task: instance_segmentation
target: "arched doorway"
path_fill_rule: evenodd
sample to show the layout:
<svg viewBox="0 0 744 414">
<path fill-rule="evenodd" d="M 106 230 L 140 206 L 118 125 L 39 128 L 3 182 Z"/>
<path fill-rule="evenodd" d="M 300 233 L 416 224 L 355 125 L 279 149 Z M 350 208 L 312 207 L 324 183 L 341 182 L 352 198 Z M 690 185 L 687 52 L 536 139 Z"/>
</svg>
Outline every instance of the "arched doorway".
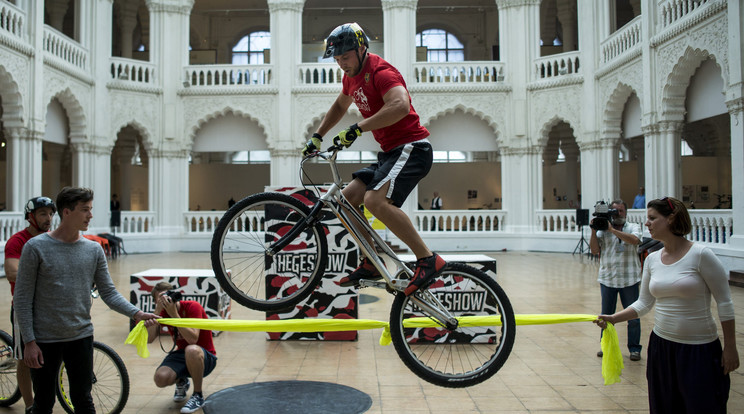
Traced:
<svg viewBox="0 0 744 414">
<path fill-rule="evenodd" d="M 576 209 L 581 205 L 580 192 L 581 185 L 580 170 L 580 150 L 575 138 L 573 130 L 569 124 L 564 121 L 559 121 L 548 131 L 546 144 L 543 153 L 543 209 Z"/>
<path fill-rule="evenodd" d="M 126 211 L 149 211 L 149 157 L 144 144 L 143 134 L 134 126 L 130 124 L 119 130 L 111 156 L 111 194 L 117 194 L 121 210 Z"/>
</svg>

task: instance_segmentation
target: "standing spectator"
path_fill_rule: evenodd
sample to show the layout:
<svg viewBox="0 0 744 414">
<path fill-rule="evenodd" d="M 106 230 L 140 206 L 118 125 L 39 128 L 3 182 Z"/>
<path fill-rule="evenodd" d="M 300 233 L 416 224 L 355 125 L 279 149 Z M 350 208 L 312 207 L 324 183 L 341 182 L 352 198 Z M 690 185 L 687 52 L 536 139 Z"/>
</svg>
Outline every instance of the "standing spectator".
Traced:
<svg viewBox="0 0 744 414">
<path fill-rule="evenodd" d="M 342 90 L 323 118 L 317 130 L 306 143 L 303 154 L 308 154 L 320 148 L 323 135 L 340 121 L 351 104 L 355 103 L 364 119 L 339 132 L 333 142 L 348 148 L 365 131 L 370 131 L 381 148 L 377 162 L 352 174 L 353 179 L 343 190 L 344 197 L 355 207 L 363 204 L 404 243 L 408 246 L 417 258 L 414 275 L 404 292 L 407 296 L 429 283 L 445 266 L 445 261 L 428 248 L 401 207 L 408 196 L 422 178 L 428 174 L 433 162 L 433 149 L 428 139 L 429 131 L 420 124 L 419 117 L 411 104 L 411 98 L 403 78 L 397 69 L 377 55 L 368 52 L 369 40 L 358 23 L 348 23 L 339 26 L 332 31 L 326 40 L 325 57 L 333 57 L 343 72 Z M 340 286 L 354 286 L 361 279 L 382 279 L 378 269 L 365 257 L 358 268 L 340 281 Z"/>
<path fill-rule="evenodd" d="M 19 264 L 15 295 L 15 308 L 24 344 L 24 362 L 31 370 L 34 394 L 33 413 L 51 413 L 54 407 L 58 365 L 64 360 L 70 384 L 70 397 L 76 413 L 95 413 L 91 392 L 93 378 L 93 327 L 90 314 L 92 303 L 90 292 L 94 283 L 97 287 L 101 298 L 110 308 L 139 321 L 144 319 L 147 326 L 156 315 L 140 311 L 117 291 L 110 277 L 105 256 L 100 245 L 81 236 L 79 232 L 87 230 L 92 214 L 93 191 L 89 189 L 66 187 L 59 193 L 56 202 L 61 221 L 56 229 L 33 238 L 24 245 Z"/>
<path fill-rule="evenodd" d="M 117 194 L 114 193 L 110 202 L 110 215 L 111 213 L 110 222 L 110 227 L 115 235 L 116 228 L 121 225 L 121 209 Z"/>
<path fill-rule="evenodd" d="M 730 384 L 729 373 L 737 369 L 740 362 L 736 346 L 735 313 L 726 272 L 721 262 L 709 248 L 687 240 L 685 236 L 692 228 L 689 214 L 682 201 L 669 197 L 648 202 L 646 226 L 654 239 L 663 242 L 663 248 L 650 254 L 645 261 L 640 298 L 619 313 L 599 315 L 596 322 L 603 330 L 608 322 L 614 324 L 643 316 L 656 305 L 654 325 L 649 341 L 646 373 L 650 413 L 726 413 Z M 724 340 L 723 351 L 711 309 L 711 294 L 715 300 Z"/>
<path fill-rule="evenodd" d="M 612 222 L 605 225 L 599 221 L 608 221 L 602 218 L 594 218 L 590 224 L 592 231 L 590 239 L 590 250 L 593 255 L 600 255 L 598 278 L 600 285 L 602 314 L 615 313 L 618 294 L 624 308 L 637 300 L 639 293 L 639 286 L 641 279 L 641 266 L 636 246 L 641 243 L 642 233 L 640 225 L 626 221 L 627 210 L 625 202 L 619 199 L 611 202 L 610 209 L 617 209 L 617 215 L 613 218 Z M 628 346 L 631 361 L 637 361 L 641 359 L 641 351 L 640 338 L 641 332 L 640 319 L 635 318 L 628 323 Z M 598 351 L 597 356 L 602 357 L 602 351 Z"/>
<path fill-rule="evenodd" d="M 434 192 L 431 204 L 431 209 L 434 210 L 441 210 L 443 205 L 440 197 L 438 192 Z"/>
<path fill-rule="evenodd" d="M 633 209 L 642 209 L 646 208 L 645 195 L 645 188 L 641 186 L 639 189 L 639 193 L 635 196 L 632 206 Z"/>
<path fill-rule="evenodd" d="M 193 413 L 205 404 L 202 392 L 203 378 L 209 375 L 215 367 L 217 359 L 212 337 L 212 331 L 181 327 L 177 329 L 170 327 L 169 331 L 176 342 L 176 350 L 168 354 L 156 371 L 154 377 L 155 384 L 161 388 L 176 384 L 176 388 L 173 400 L 177 402 L 183 401 L 190 385 L 188 378 L 192 377 L 194 384 L 194 391 L 192 396 L 182 408 L 180 413 Z M 202 306 L 196 301 L 180 300 L 180 293 L 175 293 L 172 286 L 166 282 L 160 282 L 153 289 L 151 293 L 156 303 L 155 313 L 163 317 L 178 318 L 193 318 L 208 319 L 206 313 Z M 148 327 L 148 342 L 152 342 L 160 335 L 160 324 L 155 324 Z"/>
<path fill-rule="evenodd" d="M 51 227 L 52 219 L 56 209 L 52 200 L 47 197 L 34 197 L 27 202 L 24 210 L 25 214 L 25 219 L 29 222 L 29 226 L 10 237 L 5 246 L 5 258 L 4 265 L 6 276 L 11 288 L 11 297 L 14 293 L 19 263 L 23 247 L 29 239 L 40 234 L 48 232 Z M 16 369 L 17 382 L 25 405 L 26 414 L 32 412 L 33 399 L 31 375 L 28 367 L 24 363 L 19 351 Z M 13 304 L 11 304 L 10 318 L 12 326 L 15 348 L 20 350 L 23 343 L 20 333 L 20 329 L 15 322 Z"/>
</svg>

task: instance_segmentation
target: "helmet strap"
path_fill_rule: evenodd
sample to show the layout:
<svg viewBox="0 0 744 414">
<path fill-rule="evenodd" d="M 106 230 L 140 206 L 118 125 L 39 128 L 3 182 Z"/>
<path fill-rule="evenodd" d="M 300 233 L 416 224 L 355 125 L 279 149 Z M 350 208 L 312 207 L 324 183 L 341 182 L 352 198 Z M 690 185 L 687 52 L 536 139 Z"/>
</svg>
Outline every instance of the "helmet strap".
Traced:
<svg viewBox="0 0 744 414">
<path fill-rule="evenodd" d="M 30 216 L 29 220 L 28 220 L 31 225 L 37 232 L 37 233 L 41 233 L 45 232 L 41 230 L 38 224 L 35 218 L 34 212 L 30 212 L 29 214 Z"/>
<path fill-rule="evenodd" d="M 359 52 L 359 48 L 356 49 L 356 55 L 358 59 L 359 63 L 359 72 L 356 74 L 361 73 L 363 67 L 363 63 L 367 55 L 367 48 L 365 47 L 364 53 L 360 56 Z"/>
</svg>

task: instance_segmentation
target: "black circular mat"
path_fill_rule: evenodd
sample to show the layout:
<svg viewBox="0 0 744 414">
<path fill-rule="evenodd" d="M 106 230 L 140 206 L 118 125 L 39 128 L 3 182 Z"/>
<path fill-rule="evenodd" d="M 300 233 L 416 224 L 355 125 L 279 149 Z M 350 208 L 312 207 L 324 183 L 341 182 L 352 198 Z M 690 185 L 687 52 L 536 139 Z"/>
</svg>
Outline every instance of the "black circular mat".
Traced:
<svg viewBox="0 0 744 414">
<path fill-rule="evenodd" d="M 372 400 L 370 396 L 356 389 L 343 385 L 325 382 L 307 381 L 294 381 L 285 381 L 259 382 L 227 388 L 212 394 L 207 398 L 203 411 L 208 414 L 236 413 L 307 414 L 347 414 L 364 413 L 372 406 Z"/>
</svg>

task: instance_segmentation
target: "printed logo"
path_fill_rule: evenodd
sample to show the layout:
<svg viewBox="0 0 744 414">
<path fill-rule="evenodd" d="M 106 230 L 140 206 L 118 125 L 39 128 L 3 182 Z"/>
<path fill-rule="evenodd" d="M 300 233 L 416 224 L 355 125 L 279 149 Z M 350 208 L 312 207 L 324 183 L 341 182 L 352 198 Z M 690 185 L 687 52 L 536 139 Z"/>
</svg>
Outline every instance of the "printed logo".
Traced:
<svg viewBox="0 0 744 414">
<path fill-rule="evenodd" d="M 365 78 L 364 76 L 365 82 L 365 83 L 369 83 L 370 77 L 370 73 L 365 73 Z"/>
<path fill-rule="evenodd" d="M 370 112 L 370 106 L 368 100 L 361 87 L 352 93 L 352 96 L 356 105 L 361 112 Z"/>
</svg>

